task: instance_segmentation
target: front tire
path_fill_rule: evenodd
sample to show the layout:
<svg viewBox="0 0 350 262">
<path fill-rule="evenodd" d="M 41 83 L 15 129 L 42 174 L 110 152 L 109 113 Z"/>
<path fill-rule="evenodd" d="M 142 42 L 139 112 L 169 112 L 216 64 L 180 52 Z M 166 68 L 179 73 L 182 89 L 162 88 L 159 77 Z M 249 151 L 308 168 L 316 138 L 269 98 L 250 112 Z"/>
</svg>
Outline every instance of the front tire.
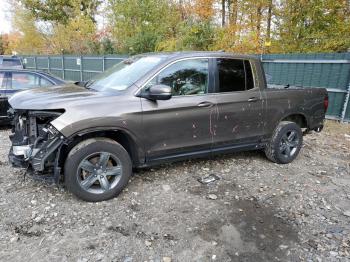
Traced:
<svg viewBox="0 0 350 262">
<path fill-rule="evenodd" d="M 265 153 L 268 159 L 276 163 L 282 164 L 286 164 L 292 162 L 296 158 L 299 153 L 302 146 L 303 138 L 301 129 L 296 123 L 288 121 L 281 121 L 275 130 L 270 141 L 265 149 Z"/>
<path fill-rule="evenodd" d="M 83 141 L 76 145 L 69 153 L 64 166 L 65 184 L 68 190 L 79 198 L 91 202 L 95 202 L 107 200 L 117 196 L 127 184 L 130 178 L 132 171 L 132 163 L 128 153 L 120 144 L 113 140 L 106 138 L 92 138 Z"/>
</svg>

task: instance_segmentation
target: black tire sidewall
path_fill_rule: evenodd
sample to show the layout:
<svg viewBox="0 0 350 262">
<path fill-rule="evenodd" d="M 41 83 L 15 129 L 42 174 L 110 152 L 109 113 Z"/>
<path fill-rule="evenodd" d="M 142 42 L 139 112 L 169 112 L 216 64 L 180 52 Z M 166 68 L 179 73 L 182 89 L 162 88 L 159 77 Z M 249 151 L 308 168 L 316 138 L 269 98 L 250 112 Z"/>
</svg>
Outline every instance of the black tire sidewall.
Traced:
<svg viewBox="0 0 350 262">
<path fill-rule="evenodd" d="M 303 137 L 301 128 L 295 123 L 290 122 L 292 123 L 285 124 L 279 131 L 274 142 L 274 146 L 273 144 L 275 154 L 275 158 L 278 163 L 285 164 L 292 162 L 298 155 L 301 149 L 303 141 Z M 288 132 L 290 132 L 291 131 L 296 131 L 299 139 L 299 142 L 296 151 L 293 155 L 286 158 L 286 157 L 281 154 L 280 149 L 280 143 L 283 136 L 284 135 Z"/>
<path fill-rule="evenodd" d="M 129 156 L 126 150 L 119 144 L 112 140 L 106 139 L 94 139 L 94 141 L 88 141 L 91 143 L 86 143 L 86 141 L 81 142 L 81 143 L 74 147 L 66 160 L 64 168 L 65 184 L 68 190 L 78 197 L 86 201 L 93 202 L 101 201 L 110 199 L 118 195 L 123 189 L 127 184 L 130 178 L 132 171 L 132 164 Z M 82 189 L 79 183 L 77 176 L 77 170 L 80 163 L 84 158 L 88 156 L 97 152 L 103 152 L 101 151 L 110 153 L 116 155 L 121 162 L 123 169 L 120 179 L 116 187 L 104 193 L 100 194 L 94 194 L 89 192 Z M 85 142 L 87 145 L 81 145 Z"/>
</svg>

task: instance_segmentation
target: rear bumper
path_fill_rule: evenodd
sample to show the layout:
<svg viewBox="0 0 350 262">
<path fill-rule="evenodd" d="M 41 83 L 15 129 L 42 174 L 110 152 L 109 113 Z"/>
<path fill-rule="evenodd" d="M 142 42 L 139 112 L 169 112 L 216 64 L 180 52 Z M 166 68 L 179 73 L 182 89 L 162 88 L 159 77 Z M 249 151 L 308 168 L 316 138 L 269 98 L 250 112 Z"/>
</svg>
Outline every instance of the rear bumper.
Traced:
<svg viewBox="0 0 350 262">
<path fill-rule="evenodd" d="M 321 132 L 323 130 L 324 126 L 322 125 L 319 126 L 314 128 L 313 131 L 317 132 Z"/>
<path fill-rule="evenodd" d="M 325 116 L 323 111 L 322 115 L 320 115 L 316 117 L 315 116 L 308 119 L 308 130 L 311 131 L 321 132 L 323 129 L 325 121 Z"/>
</svg>

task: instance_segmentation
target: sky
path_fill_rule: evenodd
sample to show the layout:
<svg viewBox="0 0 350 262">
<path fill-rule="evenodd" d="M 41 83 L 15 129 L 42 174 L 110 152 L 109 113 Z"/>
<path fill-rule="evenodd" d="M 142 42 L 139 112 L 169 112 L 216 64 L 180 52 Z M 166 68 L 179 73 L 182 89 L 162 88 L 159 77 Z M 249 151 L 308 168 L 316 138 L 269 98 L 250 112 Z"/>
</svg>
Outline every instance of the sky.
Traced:
<svg viewBox="0 0 350 262">
<path fill-rule="evenodd" d="M 0 0 L 0 34 L 3 33 L 8 33 L 10 30 L 11 32 L 11 25 L 9 9 L 9 5 L 7 1 L 8 0 Z"/>
</svg>

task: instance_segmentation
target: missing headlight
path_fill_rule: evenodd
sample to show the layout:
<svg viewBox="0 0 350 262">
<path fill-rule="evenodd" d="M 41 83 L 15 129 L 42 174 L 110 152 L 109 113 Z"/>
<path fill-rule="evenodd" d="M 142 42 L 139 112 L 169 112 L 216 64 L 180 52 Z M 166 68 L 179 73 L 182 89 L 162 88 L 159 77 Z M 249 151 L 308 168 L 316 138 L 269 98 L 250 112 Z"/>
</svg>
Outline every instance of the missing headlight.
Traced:
<svg viewBox="0 0 350 262">
<path fill-rule="evenodd" d="M 59 131 L 50 124 L 53 120 L 60 116 L 63 112 L 57 111 L 38 111 L 14 110 L 14 116 L 13 125 L 14 123 L 13 133 L 10 137 L 12 143 L 11 154 L 15 157 L 20 157 L 23 161 L 27 161 L 33 165 L 33 162 L 40 162 L 40 170 L 44 168 L 45 163 L 44 163 L 60 144 L 59 140 L 63 139 L 60 134 Z"/>
</svg>

